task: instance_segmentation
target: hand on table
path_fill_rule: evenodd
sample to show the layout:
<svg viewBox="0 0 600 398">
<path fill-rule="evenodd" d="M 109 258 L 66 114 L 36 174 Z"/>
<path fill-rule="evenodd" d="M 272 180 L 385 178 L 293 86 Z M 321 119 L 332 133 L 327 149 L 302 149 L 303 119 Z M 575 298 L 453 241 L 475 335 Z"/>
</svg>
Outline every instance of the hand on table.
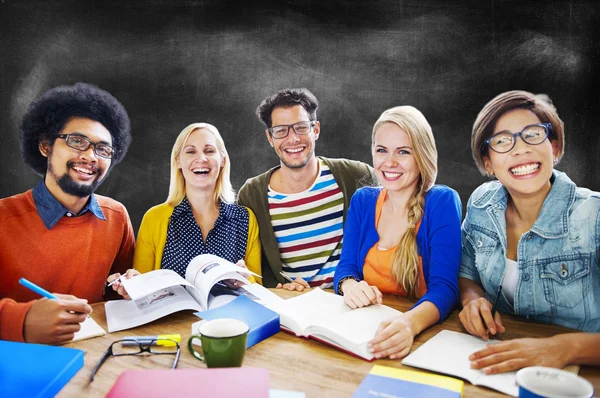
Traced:
<svg viewBox="0 0 600 398">
<path fill-rule="evenodd" d="M 116 280 L 111 287 L 115 291 L 125 299 L 131 299 L 127 293 L 120 280 L 118 280 L 122 275 L 120 273 L 116 273 L 111 275 L 107 278 L 107 282 L 110 283 Z M 123 276 L 127 279 L 131 279 L 130 278 L 135 276 L 140 275 L 140 272 L 134 269 L 128 269 Z"/>
<path fill-rule="evenodd" d="M 24 340 L 29 343 L 50 344 L 59 344 L 72 340 L 75 333 L 80 330 L 80 323 L 84 321 L 92 310 L 85 299 L 80 299 L 72 295 L 54 294 L 58 299 L 41 299 L 36 301 L 28 311 L 25 317 L 23 329 Z"/>
<path fill-rule="evenodd" d="M 506 341 L 495 344 L 490 344 L 485 348 L 472 354 L 469 358 L 471 362 L 471 368 L 481 370 L 486 374 L 494 374 L 513 371 L 530 366 L 544 366 L 558 368 L 562 368 L 568 364 L 569 346 L 565 344 L 558 343 L 551 338 L 525 338 Z"/>
<path fill-rule="evenodd" d="M 377 359 L 389 357 L 391 359 L 397 359 L 402 358 L 409 354 L 413 344 L 414 338 L 410 323 L 403 314 L 388 320 L 381 322 L 375 334 L 375 336 L 368 344 L 369 350 L 374 354 Z"/>
<path fill-rule="evenodd" d="M 467 331 L 471 334 L 479 337 L 484 340 L 488 340 L 488 334 L 495 335 L 499 332 L 501 333 L 505 332 L 505 328 L 502 324 L 501 317 L 497 311 L 494 317 L 491 316 L 492 304 L 486 299 L 482 297 L 471 301 L 466 305 L 463 308 L 459 315 L 459 319 Z"/>
<path fill-rule="evenodd" d="M 371 286 L 365 281 L 361 281 L 359 282 L 353 279 L 344 280 L 342 287 L 343 294 L 345 304 L 354 309 L 356 308 L 365 307 L 374 304 L 382 304 L 382 294 L 376 286 Z"/>
<path fill-rule="evenodd" d="M 297 291 L 302 291 L 306 288 L 310 288 L 310 285 L 303 279 L 299 277 L 292 282 L 283 284 L 279 283 L 277 284 L 276 288 L 281 288 L 292 291 L 296 290 Z"/>
</svg>

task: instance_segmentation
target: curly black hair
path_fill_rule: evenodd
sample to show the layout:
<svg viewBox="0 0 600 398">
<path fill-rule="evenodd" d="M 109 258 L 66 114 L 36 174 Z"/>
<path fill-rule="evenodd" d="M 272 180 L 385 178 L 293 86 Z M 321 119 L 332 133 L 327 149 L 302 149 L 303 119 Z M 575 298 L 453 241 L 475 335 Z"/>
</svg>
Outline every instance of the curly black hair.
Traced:
<svg viewBox="0 0 600 398">
<path fill-rule="evenodd" d="M 52 147 L 58 135 L 70 118 L 75 117 L 82 117 L 94 120 L 102 124 L 111 134 L 115 151 L 112 158 L 111 168 L 122 160 L 126 153 L 131 141 L 130 122 L 127 112 L 121 103 L 109 93 L 95 86 L 85 83 L 77 83 L 71 86 L 58 86 L 47 91 L 39 98 L 30 104 L 27 112 L 23 118 L 20 130 L 22 156 L 26 164 L 39 174 L 44 175 L 47 170 L 47 158 L 40 153 L 39 144 L 41 140 L 47 140 Z"/>
<path fill-rule="evenodd" d="M 263 122 L 267 128 L 271 128 L 272 121 L 271 114 L 276 107 L 282 107 L 286 108 L 298 105 L 302 105 L 309 115 L 309 119 L 313 121 L 316 120 L 316 112 L 319 104 L 312 92 L 305 88 L 287 88 L 279 91 L 261 102 L 256 111 L 259 120 Z"/>
</svg>

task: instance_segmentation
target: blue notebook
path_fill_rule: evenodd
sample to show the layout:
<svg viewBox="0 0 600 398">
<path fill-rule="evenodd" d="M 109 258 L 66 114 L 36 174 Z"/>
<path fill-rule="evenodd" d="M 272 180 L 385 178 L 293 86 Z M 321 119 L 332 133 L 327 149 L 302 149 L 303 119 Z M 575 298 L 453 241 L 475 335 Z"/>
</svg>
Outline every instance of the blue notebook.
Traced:
<svg viewBox="0 0 600 398">
<path fill-rule="evenodd" d="M 247 348 L 248 348 L 269 337 L 274 335 L 280 331 L 280 321 L 279 314 L 257 303 L 245 296 L 239 296 L 230 302 L 220 307 L 195 313 L 204 320 L 209 320 L 227 318 L 231 318 L 239 320 L 245 323 L 249 326 L 249 331 L 247 339 Z M 196 334 L 198 331 L 196 327 L 197 323 L 193 325 L 192 333 Z"/>
<path fill-rule="evenodd" d="M 0 397 L 6 398 L 11 397 L 54 397 L 70 379 L 84 366 L 84 352 L 78 349 L 17 342 L 4 341 L 0 340 Z"/>
</svg>

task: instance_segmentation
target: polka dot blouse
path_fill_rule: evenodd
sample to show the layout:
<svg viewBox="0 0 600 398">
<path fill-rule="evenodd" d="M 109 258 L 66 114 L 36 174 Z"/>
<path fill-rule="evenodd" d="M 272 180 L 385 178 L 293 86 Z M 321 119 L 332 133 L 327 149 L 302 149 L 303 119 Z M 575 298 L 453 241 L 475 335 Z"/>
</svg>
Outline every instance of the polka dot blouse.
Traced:
<svg viewBox="0 0 600 398">
<path fill-rule="evenodd" d="M 201 254 L 213 254 L 234 263 L 244 258 L 248 239 L 249 215 L 247 209 L 239 205 L 220 202 L 219 215 L 212 230 L 208 234 L 205 242 L 203 241 L 201 229 L 195 220 L 188 199 L 184 198 L 182 202 L 174 208 L 167 230 L 167 237 L 162 259 L 162 268 L 174 270 L 184 278 L 187 266 L 192 259 Z"/>
</svg>

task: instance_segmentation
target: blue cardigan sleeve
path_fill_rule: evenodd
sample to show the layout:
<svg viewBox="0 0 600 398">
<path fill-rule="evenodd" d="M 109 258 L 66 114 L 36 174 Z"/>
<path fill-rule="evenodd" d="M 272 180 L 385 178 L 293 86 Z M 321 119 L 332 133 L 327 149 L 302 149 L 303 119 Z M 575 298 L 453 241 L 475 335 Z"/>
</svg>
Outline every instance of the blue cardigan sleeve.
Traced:
<svg viewBox="0 0 600 398">
<path fill-rule="evenodd" d="M 360 246 L 362 202 L 359 198 L 362 190 L 358 190 L 351 198 L 350 205 L 348 209 L 344 226 L 343 243 L 341 254 L 334 276 L 334 291 L 338 293 L 338 285 L 340 280 L 346 277 L 351 276 L 359 280 L 363 280 L 362 272 L 363 264 L 358 261 Z"/>
<path fill-rule="evenodd" d="M 437 186 L 436 192 L 426 197 L 425 212 L 428 233 L 422 246 L 419 251 L 424 260 L 428 257 L 429 268 L 426 294 L 418 300 L 413 308 L 417 306 L 424 301 L 428 301 L 434 304 L 440 311 L 440 323 L 453 311 L 458 301 L 458 276 L 461 259 L 461 223 L 462 209 L 460 199 L 456 191 L 444 186 Z"/>
</svg>

